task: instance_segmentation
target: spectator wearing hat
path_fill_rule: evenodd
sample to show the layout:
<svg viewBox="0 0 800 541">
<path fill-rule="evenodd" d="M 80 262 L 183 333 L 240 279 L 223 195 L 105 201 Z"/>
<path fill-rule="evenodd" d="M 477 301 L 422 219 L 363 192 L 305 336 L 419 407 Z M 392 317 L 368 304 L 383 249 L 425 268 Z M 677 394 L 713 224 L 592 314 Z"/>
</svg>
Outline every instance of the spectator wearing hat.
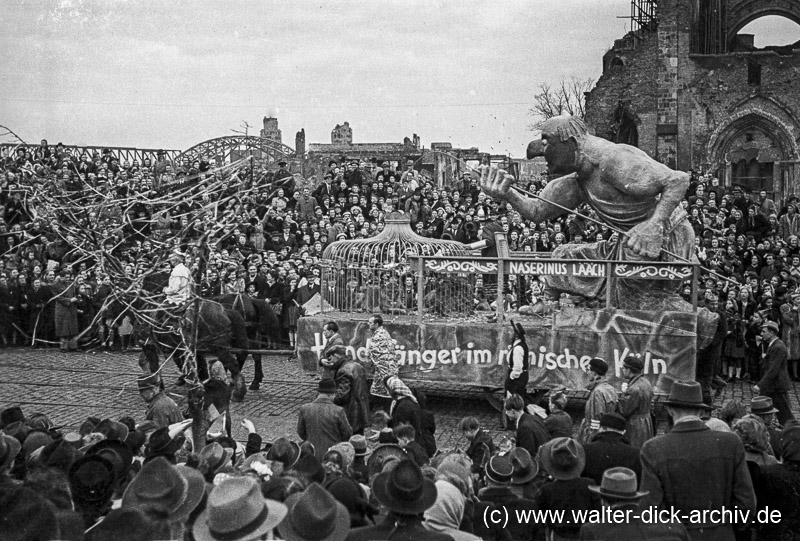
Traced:
<svg viewBox="0 0 800 541">
<path fill-rule="evenodd" d="M 393 468 L 378 474 L 372 484 L 373 496 L 389 511 L 384 519 L 374 526 L 352 529 L 346 540 L 351 541 L 370 541 L 384 539 L 399 539 L 433 541 L 442 541 L 453 540 L 449 535 L 429 530 L 423 526 L 423 514 L 436 502 L 438 491 L 433 481 L 424 477 L 419 467 L 411 460 L 403 459 Z"/>
<path fill-rule="evenodd" d="M 128 486 L 122 498 L 121 509 L 139 509 L 151 520 L 165 520 L 170 526 L 171 534 L 173 539 L 183 538 L 184 524 L 204 497 L 206 488 L 205 480 L 200 472 L 192 468 L 174 466 L 165 457 L 158 457 L 142 465 L 142 469 Z"/>
<path fill-rule="evenodd" d="M 226 468 L 230 468 L 232 464 L 231 461 L 235 450 L 228 448 L 224 448 L 220 443 L 215 441 L 205 445 L 198 455 L 199 463 L 199 467 L 204 473 L 207 482 L 213 483 L 215 475 Z"/>
<path fill-rule="evenodd" d="M 532 456 L 536 456 L 541 445 L 542 445 L 550 439 L 547 431 L 542 420 L 536 415 L 532 415 L 524 410 L 524 400 L 518 395 L 513 395 L 505 400 L 504 409 L 506 414 L 512 422 L 512 426 L 516 429 L 516 443 L 518 447 L 525 448 Z"/>
<path fill-rule="evenodd" d="M 350 525 L 351 529 L 374 525 L 375 519 L 378 515 L 378 510 L 369 503 L 366 493 L 363 487 L 355 480 L 346 476 L 342 476 L 332 480 L 326 480 L 325 489 L 339 502 L 344 505 L 348 511 L 350 518 Z"/>
<path fill-rule="evenodd" d="M 539 491 L 539 483 L 537 482 L 539 471 L 539 467 L 538 463 L 524 448 L 518 447 L 514 447 L 507 455 L 511 461 L 513 468 L 511 489 L 518 497 L 534 501 Z"/>
<path fill-rule="evenodd" d="M 352 477 L 357 481 L 364 484 L 368 484 L 368 470 L 366 462 L 366 457 L 368 453 L 367 442 L 363 434 L 354 434 L 349 441 L 354 450 L 354 456 L 352 466 Z"/>
<path fill-rule="evenodd" d="M 495 445 L 490 435 L 483 430 L 477 417 L 469 416 L 462 419 L 459 426 L 461 432 L 464 437 L 469 443 L 465 453 L 472 461 L 471 469 L 473 473 L 483 475 L 485 464 L 495 452 Z"/>
<path fill-rule="evenodd" d="M 293 467 L 300 457 L 300 446 L 296 443 L 285 438 L 277 438 L 272 444 L 267 451 L 266 459 L 273 461 L 279 462 L 283 465 L 283 469 L 287 470 Z"/>
<path fill-rule="evenodd" d="M 676 381 L 672 386 L 666 405 L 674 424 L 670 433 L 647 441 L 641 449 L 642 477 L 640 489 L 648 493 L 642 501 L 642 506 L 671 507 L 685 517 L 695 511 L 733 509 L 753 515 L 756 511 L 756 500 L 742 442 L 735 434 L 711 430 L 701 419 L 701 415 L 710 408 L 702 401 L 702 388 L 698 382 Z M 687 525 L 693 541 L 708 539 L 734 539 L 734 526 L 729 523 L 696 523 Z"/>
<path fill-rule="evenodd" d="M 334 404 L 333 399 L 337 390 L 335 381 L 331 378 L 326 378 L 321 380 L 318 386 L 318 397 L 312 402 L 300 407 L 297 428 L 298 435 L 304 440 L 312 443 L 315 449 L 315 456 L 321 461 L 327 450 L 336 443 L 348 441 L 352 434 L 352 429 L 343 408 Z"/>
<path fill-rule="evenodd" d="M 792 539 L 792 535 L 796 536 L 800 529 L 800 516 L 797 512 L 800 507 L 800 425 L 791 421 L 781 434 L 781 448 L 779 453 L 783 463 L 766 466 L 759 469 L 757 474 L 753 479 L 759 510 L 766 509 L 775 510 L 781 513 L 781 521 L 760 524 L 757 539 L 774 540 Z"/>
<path fill-rule="evenodd" d="M 631 469 L 636 473 L 637 477 L 641 475 L 640 451 L 632 446 L 625 437 L 625 433 L 627 424 L 625 418 L 615 412 L 603 414 L 600 420 L 600 430 L 589 443 L 584 444 L 584 449 L 586 460 L 583 476 L 594 479 L 597 484 L 601 483 L 603 476 L 603 472 L 612 467 L 623 467 Z"/>
<path fill-rule="evenodd" d="M 172 424 L 178 423 L 182 421 L 183 417 L 176 403 L 161 390 L 159 377 L 158 374 L 151 374 L 137 378 L 137 384 L 140 395 L 148 405 L 145 417 L 146 420 L 153 420 L 158 428 L 167 427 Z"/>
<path fill-rule="evenodd" d="M 788 373 L 788 351 L 784 343 L 778 338 L 779 332 L 779 325 L 773 321 L 766 321 L 761 328 L 762 343 L 767 346 L 762 362 L 762 376 L 758 383 L 752 387 L 756 395 L 763 395 L 772 399 L 774 406 L 778 409 L 777 416 L 779 423 L 784 424 L 789 420 L 794 418 L 791 409 L 788 392 L 792 388 Z"/>
<path fill-rule="evenodd" d="M 225 480 L 211 490 L 205 509 L 198 517 L 192 529 L 195 541 L 245 541 L 272 536 L 274 530 L 287 514 L 287 507 L 282 503 L 263 497 L 259 488 L 258 481 L 251 477 L 233 477 Z"/>
<path fill-rule="evenodd" d="M 773 405 L 772 399 L 764 396 L 756 396 L 752 398 L 750 405 L 750 413 L 759 417 L 767 428 L 770 440 L 770 444 L 775 455 L 779 456 L 781 445 L 781 434 L 782 428 L 777 422 L 775 415 L 778 411 Z M 728 425 L 732 426 L 734 421 L 745 416 L 746 411 L 742 405 L 742 411 L 738 418 L 731 421 Z"/>
<path fill-rule="evenodd" d="M 586 387 L 590 392 L 585 405 L 584 416 L 580 426 L 578 438 L 581 443 L 586 444 L 599 429 L 599 422 L 603 414 L 616 411 L 618 396 L 616 389 L 607 380 L 608 364 L 603 358 L 595 357 L 590 360 L 589 364 L 590 382 Z"/>
<path fill-rule="evenodd" d="M 495 455 L 486 463 L 485 478 L 486 487 L 481 489 L 478 493 L 478 498 L 473 513 L 473 522 L 474 534 L 484 539 L 501 539 L 509 537 L 514 541 L 535 539 L 540 532 L 536 524 L 516 521 L 517 513 L 537 509 L 534 501 L 521 498 L 514 493 L 511 488 L 514 472 L 514 466 L 509 456 Z M 508 512 L 509 520 L 506 528 L 489 521 L 488 525 L 482 518 L 493 512 Z M 508 531 L 504 536 L 503 530 Z"/>
<path fill-rule="evenodd" d="M 151 433 L 147 442 L 144 453 L 145 461 L 146 462 L 159 456 L 163 456 L 173 464 L 177 462 L 175 454 L 180 448 L 185 440 L 184 434 L 180 433 L 173 438 L 170 434 L 169 427 L 165 426 L 157 429 Z"/>
<path fill-rule="evenodd" d="M 82 516 L 86 529 L 91 526 L 110 509 L 112 497 L 116 486 L 114 466 L 110 461 L 98 455 L 84 457 L 76 461 L 72 466 L 68 474 L 69 483 L 75 510 Z"/>
<path fill-rule="evenodd" d="M 287 168 L 288 164 L 285 160 L 278 161 L 279 168 L 275 173 L 273 177 L 273 185 L 277 188 L 282 188 L 286 197 L 290 199 L 293 197 L 296 186 L 296 182 L 293 176 Z"/>
<path fill-rule="evenodd" d="M 343 541 L 347 536 L 350 530 L 350 514 L 345 506 L 317 483 L 312 483 L 303 492 L 292 494 L 286 499 L 285 504 L 288 509 L 287 515 L 277 528 L 283 540 L 291 541 Z"/>
<path fill-rule="evenodd" d="M 574 439 L 565 437 L 551 440 L 542 446 L 539 455 L 540 466 L 555 480 L 543 485 L 536 500 L 538 508 L 543 511 L 564 511 L 568 514 L 573 511 L 600 509 L 600 500 L 597 495 L 589 491 L 588 487 L 594 483 L 592 479 L 581 476 L 585 465 L 585 453 L 582 445 Z M 550 522 L 546 526 L 553 540 L 578 538 L 580 524 Z"/>
<path fill-rule="evenodd" d="M 654 392 L 651 384 L 643 375 L 643 363 L 641 357 L 630 355 L 625 359 L 622 371 L 623 376 L 627 381 L 627 386 L 619 396 L 618 401 L 618 411 L 627 419 L 627 436 L 634 448 L 641 449 L 644 442 L 652 438 L 654 433 L 651 415 L 651 406 Z"/>
<path fill-rule="evenodd" d="M 662 523 L 644 522 L 641 518 L 639 501 L 648 493 L 637 491 L 637 475 L 633 470 L 623 467 L 614 467 L 604 471 L 600 484 L 589 486 L 589 490 L 599 495 L 603 506 L 615 512 L 619 510 L 630 518 L 623 521 L 612 521 L 601 523 L 585 523 L 580 530 L 580 540 L 640 539 L 657 539 L 667 541 L 691 541 L 689 535 L 685 527 L 680 523 Z"/>
</svg>

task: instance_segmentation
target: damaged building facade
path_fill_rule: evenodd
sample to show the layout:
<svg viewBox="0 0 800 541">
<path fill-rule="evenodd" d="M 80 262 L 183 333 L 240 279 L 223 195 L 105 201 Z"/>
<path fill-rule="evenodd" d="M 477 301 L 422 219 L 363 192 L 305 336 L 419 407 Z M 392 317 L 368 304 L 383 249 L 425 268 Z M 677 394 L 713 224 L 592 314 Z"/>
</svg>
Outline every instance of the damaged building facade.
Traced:
<svg viewBox="0 0 800 541">
<path fill-rule="evenodd" d="M 752 35 L 739 33 L 750 22 L 768 15 L 779 15 L 800 24 L 800 1 L 790 0 L 633 0 L 631 18 L 633 30 L 617 42 L 603 57 L 603 73 L 593 90 L 587 94 L 586 119 L 597 135 L 617 142 L 635 145 L 672 168 L 716 174 L 725 185 L 740 185 L 748 191 L 766 190 L 779 199 L 800 191 L 800 154 L 797 149 L 800 136 L 800 43 L 779 47 L 755 48 Z"/>
</svg>

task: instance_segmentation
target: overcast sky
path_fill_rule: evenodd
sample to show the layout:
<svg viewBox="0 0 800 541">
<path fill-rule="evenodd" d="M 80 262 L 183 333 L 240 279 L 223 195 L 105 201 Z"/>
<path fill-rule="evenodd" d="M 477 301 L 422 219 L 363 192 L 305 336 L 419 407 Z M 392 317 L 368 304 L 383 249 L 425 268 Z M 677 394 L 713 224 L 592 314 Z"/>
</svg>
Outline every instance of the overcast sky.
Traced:
<svg viewBox="0 0 800 541">
<path fill-rule="evenodd" d="M 562 77 L 599 78 L 603 53 L 629 29 L 629 0 L 482 0 L 456 1 L 376 0 L 311 2 L 303 0 L 202 1 L 94 0 L 3 0 L 0 12 L 0 44 L 3 50 L 0 83 L 0 122 L 31 143 L 46 138 L 53 143 L 185 149 L 205 140 L 230 134 L 246 121 L 259 130 L 264 116 L 277 115 L 284 142 L 293 148 L 295 132 L 305 127 L 307 142 L 330 143 L 330 131 L 337 123 L 350 122 L 356 142 L 398 142 L 416 132 L 426 148 L 431 142 L 450 141 L 457 147 L 477 146 L 484 151 L 522 156 L 530 139 L 528 110 L 541 83 L 555 83 Z"/>
</svg>

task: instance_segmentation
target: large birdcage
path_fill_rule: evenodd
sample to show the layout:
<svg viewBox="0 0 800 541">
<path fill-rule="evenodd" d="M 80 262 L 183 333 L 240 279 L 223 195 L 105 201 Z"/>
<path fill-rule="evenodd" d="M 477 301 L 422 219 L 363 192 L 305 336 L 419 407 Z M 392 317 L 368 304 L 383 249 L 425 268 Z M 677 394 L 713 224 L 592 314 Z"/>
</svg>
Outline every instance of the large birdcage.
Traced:
<svg viewBox="0 0 800 541">
<path fill-rule="evenodd" d="M 377 236 L 365 239 L 342 240 L 331 243 L 324 251 L 323 258 L 331 263 L 343 265 L 391 266 L 401 264 L 416 255 L 433 255 L 456 256 L 469 254 L 467 248 L 460 242 L 422 237 L 413 232 L 410 225 L 410 215 L 393 212 L 386 216 L 384 229 Z"/>
<path fill-rule="evenodd" d="M 393 212 L 386 216 L 384 229 L 376 236 L 368 239 L 342 240 L 330 244 L 323 253 L 321 289 L 324 311 L 351 312 L 376 312 L 398 314 L 408 314 L 419 309 L 420 303 L 418 286 L 419 270 L 411 260 L 416 256 L 464 256 L 470 253 L 468 248 L 460 242 L 422 237 L 411 230 L 409 215 Z M 455 289 L 463 289 L 471 304 L 470 284 L 461 277 Z"/>
</svg>

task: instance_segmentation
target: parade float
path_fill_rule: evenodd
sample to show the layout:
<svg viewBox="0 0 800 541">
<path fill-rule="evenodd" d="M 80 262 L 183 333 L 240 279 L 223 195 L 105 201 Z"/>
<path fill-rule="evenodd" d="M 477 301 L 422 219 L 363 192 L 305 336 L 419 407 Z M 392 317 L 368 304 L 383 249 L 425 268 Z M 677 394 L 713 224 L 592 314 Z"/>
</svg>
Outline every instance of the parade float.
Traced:
<svg viewBox="0 0 800 541">
<path fill-rule="evenodd" d="M 630 354 L 642 356 L 645 376 L 663 393 L 674 379 L 694 379 L 696 352 L 712 337 L 714 322 L 698 315 L 698 307 L 656 287 L 639 287 L 625 295 L 612 295 L 624 281 L 645 281 L 654 284 L 668 280 L 697 284 L 698 264 L 650 261 L 630 262 L 552 259 L 548 253 L 510 252 L 501 231 L 487 223 L 479 225 L 484 237 L 494 236 L 495 250 L 479 252 L 462 243 L 419 236 L 411 230 L 409 216 L 394 212 L 386 217 L 384 230 L 374 238 L 336 241 L 325 249 L 320 290 L 321 300 L 311 314 L 298 321 L 298 350 L 303 369 L 316 373 L 325 343 L 321 328 L 326 321 L 336 321 L 351 356 L 368 366 L 369 331 L 367 321 L 371 314 L 381 314 L 388 331 L 397 342 L 397 359 L 403 379 L 451 386 L 456 385 L 495 390 L 502 387 L 507 371 L 507 352 L 513 336 L 510 320 L 523 325 L 530 350 L 530 389 L 554 388 L 583 389 L 588 377 L 585 372 L 590 359 L 598 355 L 608 361 L 611 383 L 621 385 L 623 360 Z M 569 276 L 607 279 L 607 298 L 596 306 L 576 306 L 566 299 L 555 305 L 542 299 L 540 287 L 543 276 Z"/>
</svg>

